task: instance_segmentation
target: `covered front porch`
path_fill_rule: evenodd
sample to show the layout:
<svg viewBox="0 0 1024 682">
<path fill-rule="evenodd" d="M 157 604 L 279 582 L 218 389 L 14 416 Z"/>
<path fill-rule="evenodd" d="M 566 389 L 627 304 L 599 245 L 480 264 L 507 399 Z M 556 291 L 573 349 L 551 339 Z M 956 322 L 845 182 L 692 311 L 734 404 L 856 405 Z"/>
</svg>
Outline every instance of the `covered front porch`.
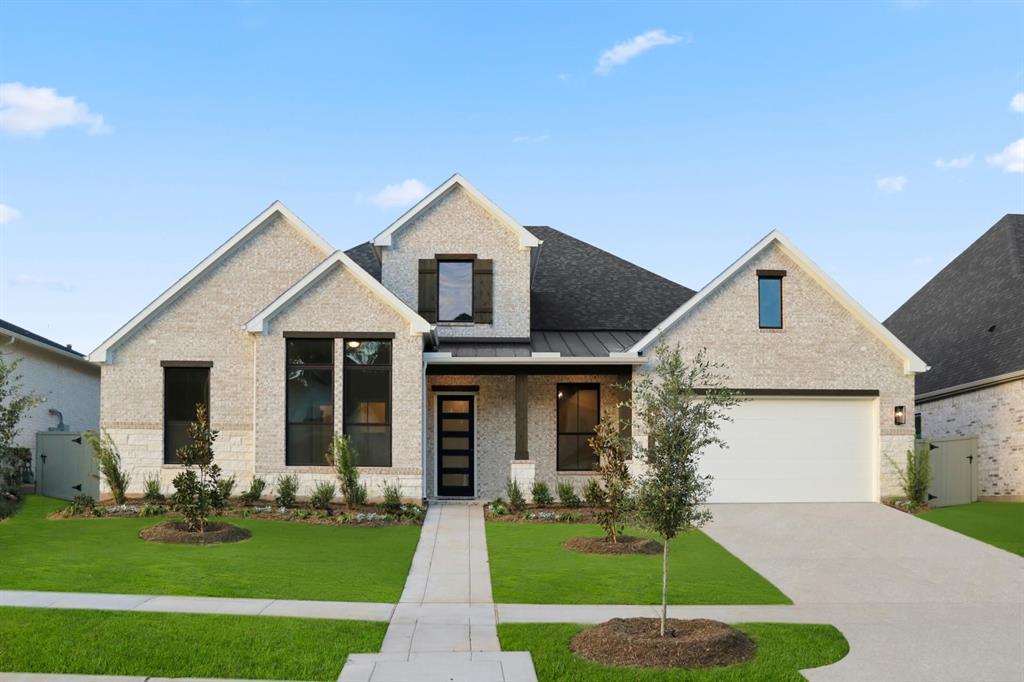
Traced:
<svg viewBox="0 0 1024 682">
<path fill-rule="evenodd" d="M 599 419 L 606 417 L 618 421 L 630 417 L 622 386 L 631 379 L 634 367 L 644 361 L 634 356 L 576 357 L 547 356 L 503 357 L 470 357 L 444 353 L 426 353 L 425 496 L 429 498 L 469 498 L 487 500 L 505 496 L 506 480 L 515 479 L 528 499 L 534 481 L 545 481 L 554 495 L 558 483 L 568 481 L 580 490 L 594 474 L 594 458 L 588 442 Z"/>
</svg>

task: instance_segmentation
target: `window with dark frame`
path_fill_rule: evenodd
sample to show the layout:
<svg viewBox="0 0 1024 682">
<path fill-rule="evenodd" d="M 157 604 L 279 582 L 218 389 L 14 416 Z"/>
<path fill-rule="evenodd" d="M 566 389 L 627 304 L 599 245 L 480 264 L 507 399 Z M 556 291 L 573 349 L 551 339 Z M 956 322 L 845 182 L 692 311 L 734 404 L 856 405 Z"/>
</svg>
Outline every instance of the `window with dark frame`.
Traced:
<svg viewBox="0 0 1024 682">
<path fill-rule="evenodd" d="M 758 272 L 758 298 L 759 328 L 764 329 L 783 329 L 782 301 L 782 280 L 784 275 L 780 273 L 762 273 Z"/>
<path fill-rule="evenodd" d="M 920 439 L 922 438 L 922 415 L 920 412 L 916 412 L 914 421 L 915 427 L 915 438 Z"/>
<path fill-rule="evenodd" d="M 334 392 L 333 385 L 334 363 L 334 339 L 286 338 L 286 466 L 325 466 L 334 430 Z"/>
<path fill-rule="evenodd" d="M 343 410 L 343 432 L 348 435 L 357 454 L 357 462 L 359 466 L 391 467 L 391 385 L 392 345 L 389 340 L 346 339 L 344 343 Z"/>
<path fill-rule="evenodd" d="M 599 384 L 557 384 L 557 470 L 562 471 L 591 471 L 597 468 L 598 459 L 589 442 L 600 419 Z"/>
<path fill-rule="evenodd" d="M 179 367 L 164 367 L 164 455 L 163 460 L 165 464 L 179 464 L 180 460 L 177 455 L 177 450 L 190 442 L 188 426 L 195 421 L 197 404 L 202 404 L 206 409 L 209 419 L 209 367 L 199 367 L 177 366 Z"/>
<path fill-rule="evenodd" d="M 474 277 L 474 264 L 472 260 L 439 260 L 437 264 L 438 271 L 437 284 L 438 288 L 437 305 L 438 322 L 461 322 L 472 323 L 474 319 L 473 281 Z"/>
</svg>

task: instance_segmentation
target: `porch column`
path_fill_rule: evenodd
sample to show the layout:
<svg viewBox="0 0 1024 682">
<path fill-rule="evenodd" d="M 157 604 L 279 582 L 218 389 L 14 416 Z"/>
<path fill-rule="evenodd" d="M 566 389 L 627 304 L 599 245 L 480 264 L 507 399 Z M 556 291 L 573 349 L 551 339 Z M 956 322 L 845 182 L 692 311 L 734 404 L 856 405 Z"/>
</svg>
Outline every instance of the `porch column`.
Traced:
<svg viewBox="0 0 1024 682">
<path fill-rule="evenodd" d="M 514 459 L 519 460 L 529 460 L 528 443 L 528 374 L 518 372 L 515 376 L 515 452 Z"/>
</svg>

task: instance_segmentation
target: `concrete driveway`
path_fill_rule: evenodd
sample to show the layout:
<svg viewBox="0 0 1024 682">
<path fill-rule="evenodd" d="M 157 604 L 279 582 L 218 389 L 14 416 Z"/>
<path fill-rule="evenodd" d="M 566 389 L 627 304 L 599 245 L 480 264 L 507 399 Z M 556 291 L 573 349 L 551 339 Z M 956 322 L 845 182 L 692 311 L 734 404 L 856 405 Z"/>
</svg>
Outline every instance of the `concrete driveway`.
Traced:
<svg viewBox="0 0 1024 682">
<path fill-rule="evenodd" d="M 830 623 L 840 628 L 850 643 L 851 653 L 836 665 L 804 671 L 811 682 L 838 680 L 928 680 L 1021 682 L 1024 678 L 1024 558 L 875 503 L 836 504 L 774 504 L 712 505 L 714 520 L 706 530 L 713 538 L 784 591 L 796 603 L 786 620 Z"/>
</svg>

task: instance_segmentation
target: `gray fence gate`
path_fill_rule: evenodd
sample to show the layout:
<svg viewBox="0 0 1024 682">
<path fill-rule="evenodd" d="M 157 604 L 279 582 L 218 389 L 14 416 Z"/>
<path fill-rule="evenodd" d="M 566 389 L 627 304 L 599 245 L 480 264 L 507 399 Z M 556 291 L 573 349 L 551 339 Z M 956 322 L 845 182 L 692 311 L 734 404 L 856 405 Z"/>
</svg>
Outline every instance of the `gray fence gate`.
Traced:
<svg viewBox="0 0 1024 682">
<path fill-rule="evenodd" d="M 931 460 L 934 479 L 929 488 L 929 494 L 932 506 L 939 507 L 971 503 L 976 500 L 976 464 L 977 438 L 960 438 L 929 441 L 936 447 L 931 450 Z"/>
<path fill-rule="evenodd" d="M 99 496 L 99 485 L 98 472 L 91 448 L 84 441 L 80 433 L 70 432 L 38 432 L 36 439 L 36 463 L 35 467 L 37 491 L 46 496 L 69 500 L 80 494 L 89 495 L 97 500 Z"/>
</svg>

